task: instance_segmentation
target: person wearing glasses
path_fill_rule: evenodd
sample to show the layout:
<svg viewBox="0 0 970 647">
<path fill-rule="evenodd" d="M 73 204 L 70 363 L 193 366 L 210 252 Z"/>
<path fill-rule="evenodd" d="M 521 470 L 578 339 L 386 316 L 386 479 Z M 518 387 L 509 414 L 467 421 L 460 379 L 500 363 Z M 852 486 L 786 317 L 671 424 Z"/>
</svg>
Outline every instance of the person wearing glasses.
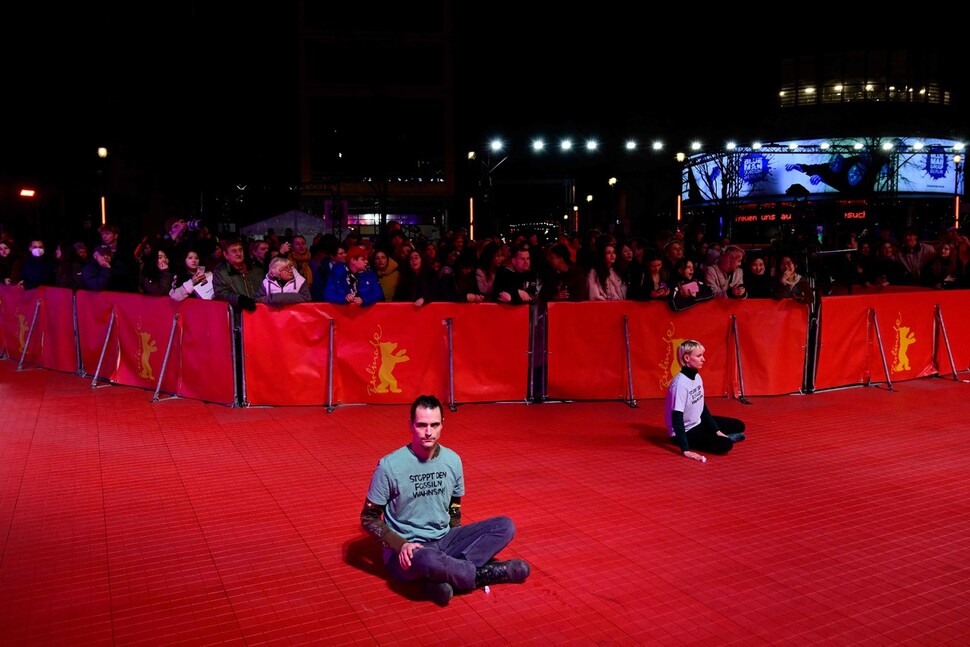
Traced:
<svg viewBox="0 0 970 647">
<path fill-rule="evenodd" d="M 269 262 L 268 271 L 254 297 L 255 301 L 273 305 L 310 302 L 310 285 L 301 274 L 297 272 L 293 263 L 288 258 L 281 256 L 276 256 Z"/>
</svg>

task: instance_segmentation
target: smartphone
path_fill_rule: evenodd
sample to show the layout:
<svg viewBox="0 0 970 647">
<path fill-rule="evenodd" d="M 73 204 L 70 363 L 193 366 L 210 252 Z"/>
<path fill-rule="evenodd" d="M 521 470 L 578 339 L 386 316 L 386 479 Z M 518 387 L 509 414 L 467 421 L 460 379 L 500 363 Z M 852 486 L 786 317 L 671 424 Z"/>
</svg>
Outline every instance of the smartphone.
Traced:
<svg viewBox="0 0 970 647">
<path fill-rule="evenodd" d="M 201 265 L 199 265 L 197 271 L 198 272 L 200 272 L 204 274 L 206 270 L 205 266 Z"/>
</svg>

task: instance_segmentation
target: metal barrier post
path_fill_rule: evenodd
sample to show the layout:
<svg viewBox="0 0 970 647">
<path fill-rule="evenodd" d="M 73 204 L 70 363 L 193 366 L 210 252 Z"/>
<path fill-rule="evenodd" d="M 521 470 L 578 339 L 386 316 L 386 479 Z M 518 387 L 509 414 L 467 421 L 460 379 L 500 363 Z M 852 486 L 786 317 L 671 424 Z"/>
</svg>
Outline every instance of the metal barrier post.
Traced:
<svg viewBox="0 0 970 647">
<path fill-rule="evenodd" d="M 954 381 L 960 381 L 950 345 L 943 318 L 940 305 L 936 303 L 935 310 L 935 315 L 936 321 L 940 329 L 944 344 L 953 374 Z M 936 356 L 935 347 L 934 348 L 934 360 Z M 934 338 L 936 333 L 936 328 L 934 328 Z"/>
<path fill-rule="evenodd" d="M 447 329 L 448 353 L 449 381 L 449 407 L 452 412 L 457 411 L 457 405 L 455 396 L 454 377 L 454 358 L 453 335 L 453 318 L 446 318 L 443 322 Z"/>
<path fill-rule="evenodd" d="M 628 398 L 627 403 L 632 408 L 637 408 L 637 404 L 634 392 L 633 374 L 629 329 L 629 319 L 628 315 L 624 315 L 623 321 L 626 352 L 626 359 L 628 379 Z"/>
<path fill-rule="evenodd" d="M 176 330 L 179 314 L 175 313 L 173 317 L 173 322 L 160 373 L 157 383 L 152 402 L 157 402 L 159 399 L 159 394 L 166 371 L 171 349 L 173 344 L 174 336 Z M 178 397 L 177 395 L 172 397 Z"/>
<path fill-rule="evenodd" d="M 107 331 L 98 363 L 92 382 L 91 388 L 97 388 L 98 386 L 97 382 L 113 328 L 113 324 L 115 319 L 115 306 L 112 306 Z"/>
<path fill-rule="evenodd" d="M 745 404 L 751 404 L 751 402 L 746 399 L 745 395 L 742 364 L 741 355 L 737 325 L 736 316 L 732 314 L 731 316 L 737 367 L 739 390 L 739 401 Z"/>
<path fill-rule="evenodd" d="M 21 370 L 26 357 L 39 312 L 41 301 L 39 298 L 35 304 L 35 309 L 25 342 L 23 351 L 17 367 L 17 371 Z"/>
<path fill-rule="evenodd" d="M 875 310 L 874 308 L 870 308 L 870 321 L 874 328 L 886 377 L 887 384 L 889 390 L 893 390 L 889 369 L 884 350 Z"/>
<path fill-rule="evenodd" d="M 333 401 L 333 381 L 334 359 L 335 320 L 330 317 L 329 332 L 329 342 L 327 376 L 328 387 L 327 404 L 327 412 L 331 413 L 335 410 L 335 405 Z"/>
</svg>

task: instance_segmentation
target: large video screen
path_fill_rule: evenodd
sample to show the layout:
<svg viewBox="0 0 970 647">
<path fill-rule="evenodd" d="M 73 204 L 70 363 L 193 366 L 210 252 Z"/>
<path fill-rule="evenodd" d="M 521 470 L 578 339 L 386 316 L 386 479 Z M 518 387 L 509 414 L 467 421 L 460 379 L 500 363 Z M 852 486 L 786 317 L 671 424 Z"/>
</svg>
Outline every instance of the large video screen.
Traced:
<svg viewBox="0 0 970 647">
<path fill-rule="evenodd" d="M 740 199 L 764 199 L 822 197 L 868 198 L 882 194 L 963 195 L 962 165 L 954 161 L 954 140 L 903 138 L 884 140 L 856 149 L 857 139 L 788 141 L 774 143 L 759 150 L 747 148 L 729 152 L 696 155 L 689 158 L 684 173 L 683 200 L 694 204 Z M 885 141 L 893 145 L 883 149 Z"/>
</svg>

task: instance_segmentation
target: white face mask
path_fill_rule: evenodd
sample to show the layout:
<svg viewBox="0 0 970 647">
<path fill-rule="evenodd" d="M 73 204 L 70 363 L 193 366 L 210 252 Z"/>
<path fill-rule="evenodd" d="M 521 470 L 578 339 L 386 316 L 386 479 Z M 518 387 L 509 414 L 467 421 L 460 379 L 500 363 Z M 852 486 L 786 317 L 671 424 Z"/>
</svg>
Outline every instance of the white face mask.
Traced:
<svg viewBox="0 0 970 647">
<path fill-rule="evenodd" d="M 32 255 L 36 257 L 40 257 L 40 256 L 44 255 L 45 251 L 43 248 L 33 248 L 31 251 Z"/>
</svg>

